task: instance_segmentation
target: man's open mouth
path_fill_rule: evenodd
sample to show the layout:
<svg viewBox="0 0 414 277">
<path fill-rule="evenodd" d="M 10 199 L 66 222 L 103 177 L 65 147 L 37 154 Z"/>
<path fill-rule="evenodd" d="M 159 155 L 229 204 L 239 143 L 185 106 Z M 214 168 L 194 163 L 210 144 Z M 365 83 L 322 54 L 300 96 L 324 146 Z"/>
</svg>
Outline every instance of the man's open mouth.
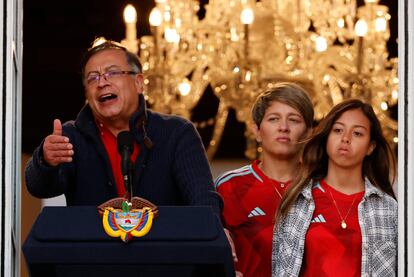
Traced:
<svg viewBox="0 0 414 277">
<path fill-rule="evenodd" d="M 117 98 L 117 95 L 110 93 L 109 94 L 105 94 L 99 97 L 99 102 L 104 102 Z"/>
</svg>

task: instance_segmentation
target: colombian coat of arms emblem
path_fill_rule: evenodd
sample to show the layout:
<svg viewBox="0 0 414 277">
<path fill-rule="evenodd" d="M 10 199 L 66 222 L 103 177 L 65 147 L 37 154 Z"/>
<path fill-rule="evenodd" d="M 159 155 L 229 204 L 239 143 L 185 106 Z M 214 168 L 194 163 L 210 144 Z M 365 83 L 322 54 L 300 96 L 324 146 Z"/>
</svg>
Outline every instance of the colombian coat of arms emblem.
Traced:
<svg viewBox="0 0 414 277">
<path fill-rule="evenodd" d="M 141 237 L 146 235 L 150 231 L 155 213 L 152 208 L 147 206 L 139 208 L 135 208 L 130 202 L 126 201 L 122 201 L 121 209 L 119 208 L 109 206 L 101 207 L 102 219 L 103 226 L 105 231 L 109 236 L 114 237 L 120 237 L 123 242 L 128 242 L 134 237 Z"/>
</svg>

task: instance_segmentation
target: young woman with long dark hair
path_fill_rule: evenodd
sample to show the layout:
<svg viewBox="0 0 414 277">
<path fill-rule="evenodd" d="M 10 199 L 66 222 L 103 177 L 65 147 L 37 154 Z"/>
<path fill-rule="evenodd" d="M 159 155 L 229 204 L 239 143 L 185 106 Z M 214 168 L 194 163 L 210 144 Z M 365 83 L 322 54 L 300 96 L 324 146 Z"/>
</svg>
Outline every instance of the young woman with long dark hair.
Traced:
<svg viewBox="0 0 414 277">
<path fill-rule="evenodd" d="M 278 212 L 278 223 L 274 233 L 272 260 L 273 276 L 395 276 L 397 256 L 397 204 L 392 187 L 395 176 L 395 161 L 390 148 L 382 132 L 381 125 L 371 106 L 353 98 L 336 105 L 315 129 L 304 149 L 303 164 L 301 172 L 285 194 Z"/>
</svg>

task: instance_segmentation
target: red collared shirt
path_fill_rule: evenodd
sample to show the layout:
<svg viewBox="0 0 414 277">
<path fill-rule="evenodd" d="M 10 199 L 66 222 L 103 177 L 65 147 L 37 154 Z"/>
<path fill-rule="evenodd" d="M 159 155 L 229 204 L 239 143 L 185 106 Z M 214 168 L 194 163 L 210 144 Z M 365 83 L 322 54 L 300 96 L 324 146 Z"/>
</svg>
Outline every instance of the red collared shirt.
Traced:
<svg viewBox="0 0 414 277">
<path fill-rule="evenodd" d="M 124 183 L 121 167 L 121 156 L 117 148 L 117 140 L 115 136 L 111 133 L 109 129 L 105 127 L 103 123 L 96 121 L 100 134 L 101 139 L 104 145 L 110 161 L 114 178 L 115 180 L 118 196 L 122 197 L 126 197 L 126 189 Z M 138 145 L 134 140 L 134 149 L 130 160 L 135 161 L 138 155 L 139 151 Z"/>
</svg>

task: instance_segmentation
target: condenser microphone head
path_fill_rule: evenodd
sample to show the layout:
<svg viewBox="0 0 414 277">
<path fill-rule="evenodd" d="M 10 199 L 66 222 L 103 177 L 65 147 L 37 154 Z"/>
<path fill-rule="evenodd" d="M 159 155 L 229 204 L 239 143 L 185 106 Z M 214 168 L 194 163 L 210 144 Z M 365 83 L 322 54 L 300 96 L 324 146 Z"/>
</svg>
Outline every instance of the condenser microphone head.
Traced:
<svg viewBox="0 0 414 277">
<path fill-rule="evenodd" d="M 133 137 L 130 131 L 123 131 L 119 133 L 117 137 L 117 144 L 118 152 L 122 154 L 122 152 L 126 150 L 126 151 L 133 152 Z"/>
</svg>

